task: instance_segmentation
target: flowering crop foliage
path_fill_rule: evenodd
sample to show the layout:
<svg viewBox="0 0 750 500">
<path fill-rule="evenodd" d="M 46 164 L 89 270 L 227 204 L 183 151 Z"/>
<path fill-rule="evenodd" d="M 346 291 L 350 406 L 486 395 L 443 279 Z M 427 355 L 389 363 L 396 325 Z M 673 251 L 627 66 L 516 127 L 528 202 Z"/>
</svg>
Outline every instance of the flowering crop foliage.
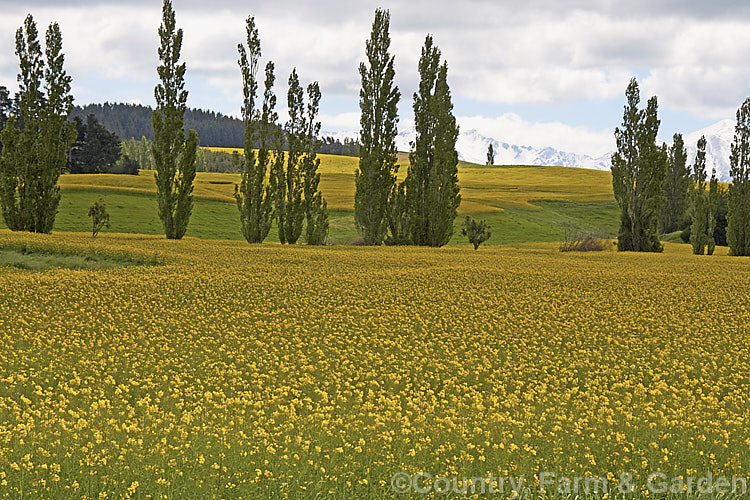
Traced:
<svg viewBox="0 0 750 500">
<path fill-rule="evenodd" d="M 691 256 L 687 247 L 671 245 L 663 255 L 602 253 L 594 255 L 560 254 L 555 247 L 468 249 L 249 246 L 243 243 L 106 234 L 94 241 L 83 234 L 24 235 L 2 231 L 0 245 L 143 259 L 159 265 L 87 271 L 55 270 L 39 273 L 0 268 L 0 493 L 15 498 L 408 498 L 391 491 L 389 480 L 396 471 L 447 476 L 533 475 L 541 470 L 616 478 L 623 472 L 646 473 L 748 475 L 750 471 L 750 261 L 738 258 Z"/>
</svg>

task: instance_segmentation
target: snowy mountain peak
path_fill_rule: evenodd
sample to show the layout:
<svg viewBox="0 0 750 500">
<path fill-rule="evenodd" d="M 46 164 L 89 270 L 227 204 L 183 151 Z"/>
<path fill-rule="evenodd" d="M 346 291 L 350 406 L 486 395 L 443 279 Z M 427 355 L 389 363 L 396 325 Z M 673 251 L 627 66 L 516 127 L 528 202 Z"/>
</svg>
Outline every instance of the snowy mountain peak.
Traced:
<svg viewBox="0 0 750 500">
<path fill-rule="evenodd" d="M 600 169 L 609 169 L 609 155 L 599 158 L 593 158 L 589 156 L 560 151 L 551 147 L 545 147 L 540 149 L 529 146 L 521 146 L 499 141 L 485 136 L 473 129 L 460 132 L 455 146 L 460 160 L 472 163 L 486 164 L 488 146 L 492 144 L 495 156 L 494 165 L 529 165 L 548 166 L 552 165 Z M 397 147 L 399 151 L 410 151 L 410 143 L 414 140 L 416 132 L 413 127 L 401 132 L 397 138 Z"/>
<path fill-rule="evenodd" d="M 736 121 L 729 119 L 718 122 L 703 129 L 683 135 L 683 139 L 688 155 L 688 164 L 692 165 L 695 159 L 697 151 L 697 143 L 701 136 L 705 136 L 706 140 L 706 169 L 709 176 L 715 167 L 719 180 L 726 182 L 731 181 L 729 160 L 731 152 L 731 144 L 733 140 Z"/>
<path fill-rule="evenodd" d="M 518 165 L 563 166 L 605 170 L 609 170 L 611 165 L 611 153 L 595 158 L 584 154 L 561 151 L 551 147 L 536 148 L 526 145 L 517 145 L 499 141 L 493 138 L 485 136 L 475 129 L 460 131 L 456 146 L 459 159 L 470 163 L 485 164 L 489 144 L 493 145 L 496 165 Z M 729 169 L 729 159 L 736 121 L 730 119 L 725 119 L 702 129 L 682 135 L 688 155 L 688 164 L 692 165 L 696 156 L 697 142 L 701 136 L 705 136 L 707 141 L 706 152 L 707 171 L 710 175 L 712 169 L 716 168 L 718 179 L 725 182 L 730 180 Z M 411 142 L 415 140 L 416 133 L 414 127 L 401 131 L 396 139 L 397 150 L 407 152 L 411 150 Z M 358 134 L 333 134 L 326 135 L 354 137 Z"/>
</svg>

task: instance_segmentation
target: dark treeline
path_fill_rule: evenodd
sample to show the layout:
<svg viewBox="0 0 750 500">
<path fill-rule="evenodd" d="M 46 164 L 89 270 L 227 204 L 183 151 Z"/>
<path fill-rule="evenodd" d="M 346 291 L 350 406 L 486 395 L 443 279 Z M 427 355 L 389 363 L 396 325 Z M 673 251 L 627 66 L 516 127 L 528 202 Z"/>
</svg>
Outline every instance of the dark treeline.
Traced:
<svg viewBox="0 0 750 500">
<path fill-rule="evenodd" d="M 88 104 L 82 107 L 75 105 L 70 119 L 78 117 L 84 120 L 89 114 L 93 114 L 101 124 L 114 133 L 124 141 L 132 138 L 138 140 L 145 136 L 150 141 L 154 140 L 151 119 L 153 111 L 151 107 L 137 104 L 107 103 L 101 104 Z M 185 114 L 185 130 L 193 129 L 199 134 L 200 146 L 240 148 L 244 148 L 244 125 L 242 120 L 211 111 L 196 109 L 188 109 Z M 321 147 L 318 153 L 351 156 L 358 156 L 359 144 L 353 139 L 345 138 L 343 142 L 330 136 L 321 138 Z"/>
<path fill-rule="evenodd" d="M 132 138 L 139 139 L 144 136 L 151 142 L 154 138 L 152 123 L 152 115 L 153 111 L 152 107 L 136 104 L 112 103 L 107 102 L 103 104 L 88 104 L 82 107 L 78 106 L 74 107 L 71 118 L 80 117 L 84 119 L 90 114 L 94 115 L 100 123 L 123 140 Z M 225 147 L 243 147 L 244 126 L 241 120 L 210 111 L 194 109 L 188 109 L 185 114 L 185 130 L 193 129 L 198 132 L 202 146 Z"/>
</svg>

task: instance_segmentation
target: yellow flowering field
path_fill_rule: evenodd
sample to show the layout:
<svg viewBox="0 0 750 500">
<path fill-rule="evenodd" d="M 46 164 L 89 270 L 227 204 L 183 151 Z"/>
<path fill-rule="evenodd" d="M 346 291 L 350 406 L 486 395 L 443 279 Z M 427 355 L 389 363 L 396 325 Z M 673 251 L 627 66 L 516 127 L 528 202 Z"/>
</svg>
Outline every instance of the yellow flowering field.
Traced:
<svg viewBox="0 0 750 500">
<path fill-rule="evenodd" d="M 151 236 L 104 234 L 95 240 L 84 234 L 27 235 L 0 231 L 0 246 L 135 258 L 153 265 L 85 271 L 61 270 L 32 272 L 0 267 L 0 493 L 10 498 L 437 498 L 439 493 L 395 492 L 390 479 L 397 473 L 453 477 L 524 476 L 532 488 L 542 472 L 615 478 L 628 471 L 641 480 L 654 470 L 670 475 L 750 476 L 750 261 L 740 258 L 691 256 L 687 245 L 667 245 L 665 254 L 561 254 L 550 244 L 484 248 L 403 248 L 251 246 L 239 241 L 168 240 Z M 508 489 L 489 498 L 508 498 L 516 494 Z"/>
</svg>

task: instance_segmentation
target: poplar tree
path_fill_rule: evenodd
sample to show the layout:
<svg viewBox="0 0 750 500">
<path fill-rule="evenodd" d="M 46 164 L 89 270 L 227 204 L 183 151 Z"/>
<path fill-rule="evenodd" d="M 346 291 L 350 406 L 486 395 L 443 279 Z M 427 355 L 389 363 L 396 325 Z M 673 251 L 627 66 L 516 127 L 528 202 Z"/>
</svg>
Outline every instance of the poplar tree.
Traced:
<svg viewBox="0 0 750 500">
<path fill-rule="evenodd" d="M 253 16 L 246 19 L 247 49 L 242 43 L 238 44 L 239 62 L 243 83 L 243 105 L 241 110 L 245 128 L 244 135 L 244 156 L 241 168 L 241 184 L 235 186 L 235 198 L 240 214 L 242 232 L 248 243 L 261 243 L 266 237 L 271 227 L 273 211 L 271 190 L 266 178 L 269 165 L 272 160 L 273 137 L 276 127 L 277 115 L 275 111 L 276 98 L 273 92 L 274 78 L 274 65 L 269 60 L 265 69 L 265 86 L 262 109 L 256 110 L 255 102 L 258 86 L 257 75 L 261 53 L 260 40 Z M 259 145 L 257 157 L 254 148 L 256 141 Z"/>
<path fill-rule="evenodd" d="M 667 154 L 666 147 L 657 147 L 656 140 L 660 122 L 657 116 L 657 97 L 650 98 L 645 109 L 639 110 L 640 97 L 637 81 L 633 77 L 628 86 L 626 92 L 627 103 L 624 109 L 622 128 L 615 129 L 617 150 L 612 157 L 611 169 L 614 194 L 621 210 L 618 246 L 618 251 L 661 252 L 664 246 L 659 242 L 658 228 L 658 216 L 662 201 L 663 184 L 666 173 Z"/>
<path fill-rule="evenodd" d="M 32 16 L 28 14 L 23 25 L 16 31 L 16 54 L 19 58 L 19 99 L 18 114 L 9 117 L 0 136 L 3 146 L 0 162 L 0 202 L 4 219 L 9 229 L 46 233 L 52 231 L 60 199 L 58 181 L 67 160 L 68 150 L 77 137 L 75 125 L 67 120 L 72 110 L 71 79 L 64 69 L 64 56 L 62 52 L 62 35 L 57 23 L 50 24 L 45 35 L 45 51 L 43 57 L 36 24 Z"/>
<path fill-rule="evenodd" d="M 690 239 L 694 255 L 703 255 L 708 244 L 708 235 L 714 231 L 708 231 L 708 208 L 705 190 L 706 172 L 705 165 L 706 151 L 706 140 L 704 136 L 699 139 L 697 146 L 697 152 L 693 170 L 692 180 L 695 188 L 692 194 L 692 221 Z"/>
<path fill-rule="evenodd" d="M 286 158 L 286 169 L 280 173 L 282 178 L 278 179 L 277 188 L 283 190 L 283 196 L 277 196 L 277 200 L 281 206 L 281 210 L 277 212 L 280 237 L 282 243 L 295 244 L 301 235 L 305 216 L 305 208 L 303 188 L 303 175 L 302 166 L 305 150 L 305 139 L 307 128 L 304 111 L 303 91 L 295 68 L 290 75 L 287 99 L 288 111 L 290 119 L 286 124 L 285 130 L 288 146 L 288 152 Z"/>
<path fill-rule="evenodd" d="M 719 201 L 721 194 L 719 190 L 719 186 L 715 166 L 712 171 L 712 174 L 709 185 L 708 204 L 708 213 L 707 236 L 708 236 L 706 253 L 711 256 L 714 252 L 716 244 L 715 233 L 718 219 Z"/>
<path fill-rule="evenodd" d="M 284 228 L 284 222 L 286 219 L 286 176 L 285 171 L 286 157 L 286 153 L 284 149 L 284 135 L 281 127 L 275 127 L 272 136 L 273 151 L 272 160 L 270 164 L 270 191 L 273 207 L 274 217 L 277 223 L 279 240 L 281 244 L 285 244 L 286 240 Z"/>
<path fill-rule="evenodd" d="M 396 142 L 398 117 L 397 110 L 400 93 L 395 83 L 394 57 L 389 52 L 391 40 L 389 33 L 390 13 L 386 10 L 376 10 L 370 38 L 366 43 L 367 64 L 361 62 L 359 69 L 361 78 L 360 103 L 361 114 L 360 121 L 360 139 L 361 143 L 358 168 L 355 172 L 355 224 L 366 245 L 380 245 L 384 239 L 390 223 L 392 233 L 395 228 L 396 221 L 388 218 L 388 208 L 389 198 L 396 182 L 397 166 L 397 155 Z"/>
<path fill-rule="evenodd" d="M 731 145 L 730 166 L 730 174 L 733 179 L 729 189 L 727 223 L 727 239 L 730 249 L 730 255 L 737 256 L 750 256 L 750 98 L 747 98 L 737 112 L 734 138 Z"/>
<path fill-rule="evenodd" d="M 159 215 L 164 227 L 166 237 L 170 239 L 181 239 L 186 232 L 192 210 L 192 195 L 195 172 L 196 154 L 199 142 L 197 132 L 190 130 L 186 140 L 184 129 L 184 118 L 188 93 L 184 88 L 185 63 L 179 63 L 183 34 L 182 29 L 176 29 L 175 13 L 170 0 L 163 0 L 163 19 L 158 31 L 161 43 L 158 53 L 161 65 L 156 68 L 161 81 L 155 88 L 156 107 L 152 115 L 152 124 L 155 138 L 152 144 L 152 151 L 155 174 Z"/>
<path fill-rule="evenodd" d="M 494 149 L 492 144 L 491 142 L 488 146 L 487 157 L 487 161 L 486 165 L 491 166 L 495 164 L 495 156 Z"/>
<path fill-rule="evenodd" d="M 691 195 L 694 190 L 690 169 L 687 165 L 687 154 L 681 134 L 674 134 L 672 145 L 669 149 L 666 175 L 663 192 L 665 202 L 661 211 L 660 222 L 660 233 L 669 233 L 684 228 L 686 213 L 691 199 Z"/>
<path fill-rule="evenodd" d="M 318 171 L 320 164 L 320 160 L 317 156 L 317 151 L 320 146 L 320 142 L 317 138 L 321 125 L 317 120 L 321 95 L 318 82 L 312 82 L 307 88 L 308 96 L 305 143 L 305 153 L 302 164 L 303 176 L 303 189 L 306 223 L 306 242 L 311 245 L 321 245 L 325 244 L 329 228 L 327 208 L 327 203 L 319 189 L 320 175 Z"/>
<path fill-rule="evenodd" d="M 458 135 L 458 127 L 452 111 L 453 107 L 447 79 L 447 62 L 440 63 L 441 53 L 433 43 L 432 35 L 427 35 L 419 63 L 420 82 L 418 91 L 414 95 L 414 110 L 416 134 L 414 150 L 410 155 L 410 163 L 405 181 L 406 204 L 409 215 L 409 225 L 411 232 L 411 240 L 414 244 L 438 247 L 445 245 L 453 235 L 453 224 L 461 198 L 458 183 L 458 157 L 455 146 Z"/>
</svg>

